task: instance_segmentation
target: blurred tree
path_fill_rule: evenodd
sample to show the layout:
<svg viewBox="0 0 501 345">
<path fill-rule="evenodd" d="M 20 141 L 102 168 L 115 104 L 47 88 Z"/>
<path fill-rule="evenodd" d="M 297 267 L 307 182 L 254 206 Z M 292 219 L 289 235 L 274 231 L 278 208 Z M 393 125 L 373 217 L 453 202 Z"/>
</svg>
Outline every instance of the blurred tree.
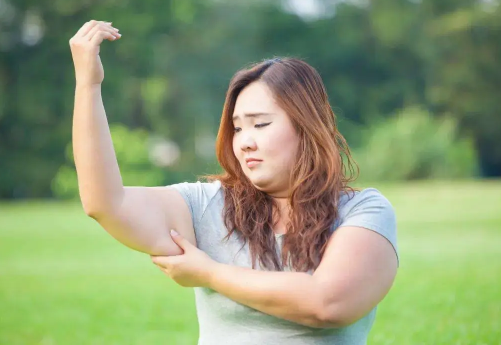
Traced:
<svg viewBox="0 0 501 345">
<path fill-rule="evenodd" d="M 179 156 L 179 151 L 176 145 L 164 140 L 155 140 L 149 135 L 147 131 L 140 129 L 130 130 L 123 125 L 117 124 L 111 124 L 110 131 L 113 139 L 117 160 L 119 164 L 122 178 L 124 184 L 130 186 L 153 186 L 166 185 L 169 180 L 178 178 L 176 169 L 164 169 L 175 163 Z M 78 188 L 77 177 L 74 163 L 72 146 L 71 142 L 66 145 L 65 155 L 66 157 L 66 163 L 60 167 L 51 185 L 53 194 L 58 197 L 63 198 L 73 198 L 78 197 Z"/>
<path fill-rule="evenodd" d="M 166 183 L 173 183 L 175 176 L 190 177 L 215 170 L 215 158 L 206 147 L 217 131 L 227 85 L 233 73 L 250 62 L 279 55 L 297 56 L 305 59 L 319 70 L 325 82 L 342 131 L 354 148 L 364 144 L 361 128 L 392 116 L 397 110 L 419 104 L 436 116 L 457 118 L 462 134 L 473 137 L 485 176 L 501 176 L 501 117 L 496 113 L 500 107 L 497 91 L 501 82 L 500 49 L 501 7 L 498 0 L 345 1 L 323 0 L 309 1 L 309 10 L 301 9 L 298 1 L 150 0 L 137 1 L 93 0 L 2 0 L 0 6 L 0 198 L 25 197 L 46 197 L 52 195 L 51 181 L 65 161 L 64 148 L 70 140 L 74 87 L 74 76 L 68 40 L 89 19 L 113 21 L 123 35 L 120 41 L 103 43 L 101 55 L 105 68 L 103 96 L 110 123 L 121 123 L 132 129 L 140 128 L 178 143 L 182 154 L 174 168 L 180 175 L 167 175 Z"/>
<path fill-rule="evenodd" d="M 497 42 L 501 42 L 501 7 L 497 1 L 463 1 L 463 7 L 458 6 L 432 20 L 428 29 L 431 44 L 435 47 L 435 54 L 427 61 L 430 68 L 429 82 L 426 90 L 427 98 L 437 113 L 455 114 L 460 121 L 463 132 L 474 137 L 476 146 L 479 153 L 482 171 L 484 176 L 501 176 L 501 99 L 497 94 L 501 88 L 501 46 Z"/>
<path fill-rule="evenodd" d="M 478 173 L 477 156 L 472 141 L 467 138 L 458 138 L 457 121 L 453 117 L 436 119 L 427 110 L 416 107 L 409 107 L 400 111 L 388 120 L 373 125 L 365 130 L 364 137 L 364 146 L 354 151 L 354 156 L 360 167 L 360 178 L 364 181 L 396 181 L 422 179 L 443 179 L 466 178 L 474 176 Z"/>
</svg>

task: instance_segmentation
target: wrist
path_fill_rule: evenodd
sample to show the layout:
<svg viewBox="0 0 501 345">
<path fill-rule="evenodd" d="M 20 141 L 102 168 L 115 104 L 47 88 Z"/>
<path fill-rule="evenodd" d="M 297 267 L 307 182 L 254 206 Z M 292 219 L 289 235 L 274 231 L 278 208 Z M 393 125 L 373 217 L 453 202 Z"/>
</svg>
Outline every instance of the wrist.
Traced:
<svg viewBox="0 0 501 345">
<path fill-rule="evenodd" d="M 83 89 L 100 90 L 101 88 L 101 83 L 96 83 L 82 82 L 78 82 L 77 80 L 76 85 L 76 89 Z"/>
<path fill-rule="evenodd" d="M 212 267 L 209 271 L 209 273 L 207 281 L 207 287 L 211 289 L 216 290 L 217 282 L 220 278 L 222 273 L 225 268 L 224 264 L 215 261 Z"/>
</svg>

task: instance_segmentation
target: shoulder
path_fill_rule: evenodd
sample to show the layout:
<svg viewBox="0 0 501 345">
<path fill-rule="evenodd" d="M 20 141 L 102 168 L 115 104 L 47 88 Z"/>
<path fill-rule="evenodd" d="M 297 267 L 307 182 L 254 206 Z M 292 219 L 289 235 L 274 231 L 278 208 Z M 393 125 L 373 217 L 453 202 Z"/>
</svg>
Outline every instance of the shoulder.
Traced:
<svg viewBox="0 0 501 345">
<path fill-rule="evenodd" d="M 211 182 L 203 182 L 199 181 L 195 182 L 183 182 L 175 184 L 168 186 L 177 190 L 182 194 L 187 196 L 194 201 L 198 198 L 212 198 L 221 191 L 221 182 L 218 180 Z"/>
<path fill-rule="evenodd" d="M 339 210 L 340 214 L 346 214 L 355 209 L 357 210 L 372 209 L 375 207 L 378 207 L 390 210 L 392 212 L 394 212 L 393 207 L 391 203 L 380 191 L 375 188 L 368 188 L 358 191 L 347 191 L 342 194 L 340 199 L 339 206 Z"/>
<path fill-rule="evenodd" d="M 184 182 L 168 186 L 179 192 L 187 204 L 193 219 L 193 223 L 196 227 L 209 206 L 214 203 L 212 202 L 221 197 L 222 188 L 220 180 L 218 180 L 211 182 Z"/>
<path fill-rule="evenodd" d="M 360 191 L 348 192 L 341 196 L 338 210 L 339 214 L 338 221 L 335 227 L 348 226 L 362 227 L 376 232 L 388 239 L 393 246 L 398 256 L 397 241 L 397 227 L 395 210 L 391 203 L 381 192 L 374 188 L 368 188 Z"/>
</svg>

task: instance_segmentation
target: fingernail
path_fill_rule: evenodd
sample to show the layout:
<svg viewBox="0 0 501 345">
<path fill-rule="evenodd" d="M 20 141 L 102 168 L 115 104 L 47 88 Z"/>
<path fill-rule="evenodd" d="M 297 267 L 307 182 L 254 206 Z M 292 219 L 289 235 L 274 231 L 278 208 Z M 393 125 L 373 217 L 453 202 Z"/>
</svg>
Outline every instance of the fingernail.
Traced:
<svg viewBox="0 0 501 345">
<path fill-rule="evenodd" d="M 178 236 L 179 235 L 178 232 L 177 232 L 174 230 L 170 230 L 171 235 L 174 236 Z"/>
</svg>

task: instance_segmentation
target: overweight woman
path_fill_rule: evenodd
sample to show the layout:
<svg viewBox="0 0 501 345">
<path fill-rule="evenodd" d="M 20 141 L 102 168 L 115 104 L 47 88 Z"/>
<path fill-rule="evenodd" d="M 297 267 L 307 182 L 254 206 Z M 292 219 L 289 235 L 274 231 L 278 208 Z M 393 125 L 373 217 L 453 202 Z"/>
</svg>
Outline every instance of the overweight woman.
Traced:
<svg viewBox="0 0 501 345">
<path fill-rule="evenodd" d="M 95 219 L 109 234 L 128 247 L 151 255 L 153 263 L 178 284 L 195 289 L 200 345 L 241 344 L 269 344 L 274 345 L 317 344 L 364 345 L 375 318 L 377 306 L 391 288 L 398 268 L 395 213 L 390 203 L 377 189 L 355 190 L 349 186 L 355 169 L 345 140 L 338 130 L 323 82 L 316 70 L 303 61 L 289 58 L 268 60 L 237 72 L 230 82 L 220 122 L 215 151 L 224 173 L 197 182 L 155 187 L 123 186 L 101 96 L 101 86 L 104 76 L 98 48 L 104 40 L 113 41 L 120 39 L 119 31 L 107 22 L 91 21 L 84 24 L 70 41 L 76 76 L 76 86 L 73 125 L 73 145 L 81 200 L 86 214 Z"/>
</svg>

